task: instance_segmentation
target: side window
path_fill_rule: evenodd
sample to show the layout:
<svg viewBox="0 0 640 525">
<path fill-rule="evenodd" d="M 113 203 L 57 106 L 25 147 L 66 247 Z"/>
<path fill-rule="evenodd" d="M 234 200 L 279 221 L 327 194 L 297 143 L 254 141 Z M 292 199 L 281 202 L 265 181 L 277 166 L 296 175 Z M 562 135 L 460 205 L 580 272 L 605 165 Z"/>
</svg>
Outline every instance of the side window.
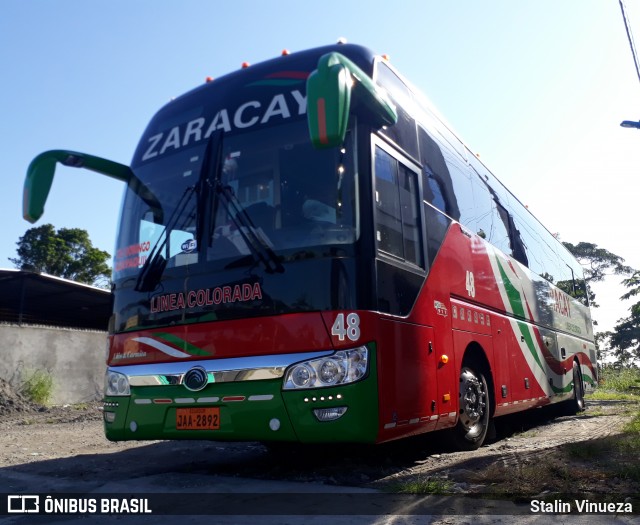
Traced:
<svg viewBox="0 0 640 525">
<path fill-rule="evenodd" d="M 402 258 L 404 253 L 402 238 L 402 225 L 400 213 L 400 206 L 398 188 L 397 162 L 380 148 L 376 148 L 375 161 L 375 191 L 376 213 L 376 244 L 378 249 L 389 254 Z"/>
<path fill-rule="evenodd" d="M 437 179 L 432 176 L 427 165 L 422 171 L 425 174 L 424 193 L 430 197 L 427 201 L 423 202 L 423 206 L 425 214 L 425 225 L 427 233 L 427 254 L 430 267 L 433 263 L 440 248 L 443 242 L 451 220 L 439 210 L 445 209 L 446 203 L 442 186 Z"/>
<path fill-rule="evenodd" d="M 488 171 L 474 156 L 471 163 L 472 168 L 471 172 L 474 183 L 474 197 L 476 209 L 476 221 L 477 233 L 506 254 L 511 255 L 510 231 L 509 218 L 506 208 L 501 204 L 499 196 L 489 183 L 490 179 Z"/>
<path fill-rule="evenodd" d="M 492 243 L 505 254 L 512 255 L 512 251 L 510 233 L 510 225 L 511 223 L 509 215 L 506 209 L 498 202 L 494 200 L 493 205 L 492 214 L 494 217 L 494 223 L 495 229 L 492 238 Z"/>
<path fill-rule="evenodd" d="M 473 216 L 475 224 L 473 231 L 482 238 L 493 243 L 494 241 L 495 218 L 493 214 L 493 200 L 488 190 L 475 172 L 471 171 L 473 192 L 475 210 Z"/>
<path fill-rule="evenodd" d="M 422 256 L 420 226 L 420 209 L 418 203 L 418 194 L 419 192 L 416 173 L 412 171 L 404 165 L 399 164 L 399 187 L 403 237 L 404 259 L 422 267 Z"/>
<path fill-rule="evenodd" d="M 378 62 L 376 69 L 376 82 L 386 90 L 394 101 L 398 115 L 398 122 L 394 125 L 383 128 L 380 132 L 392 140 L 412 156 L 418 158 L 418 149 L 415 120 L 411 115 L 411 107 L 414 105 L 412 93 L 400 78 L 383 62 Z"/>
<path fill-rule="evenodd" d="M 425 191 L 424 191 L 427 201 L 439 210 L 446 211 L 447 207 L 441 182 L 436 177 L 428 164 L 424 169 L 426 184 Z"/>
<path fill-rule="evenodd" d="M 450 175 L 457 206 L 458 217 L 454 216 L 453 218 L 458 220 L 464 225 L 475 232 L 475 205 L 471 179 L 469 172 L 464 164 L 446 151 L 444 157 Z"/>
<path fill-rule="evenodd" d="M 456 220 L 460 219 L 460 213 L 451 181 L 451 177 L 441 149 L 431 136 L 422 128 L 419 128 L 420 159 L 423 166 L 423 177 L 425 181 L 423 185 L 424 196 L 424 200 Z"/>
<path fill-rule="evenodd" d="M 420 221 L 419 191 L 417 174 L 399 162 L 378 146 L 375 151 L 375 213 L 376 245 L 378 250 L 387 254 L 419 266 L 423 266 L 423 262 Z"/>
</svg>

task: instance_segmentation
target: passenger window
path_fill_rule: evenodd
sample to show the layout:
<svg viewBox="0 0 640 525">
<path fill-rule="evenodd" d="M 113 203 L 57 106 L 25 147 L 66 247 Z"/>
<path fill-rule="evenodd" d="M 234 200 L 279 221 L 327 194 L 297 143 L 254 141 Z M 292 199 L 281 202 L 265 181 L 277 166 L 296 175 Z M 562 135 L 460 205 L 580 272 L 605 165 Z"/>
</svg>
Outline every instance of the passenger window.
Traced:
<svg viewBox="0 0 640 525">
<path fill-rule="evenodd" d="M 465 165 L 448 152 L 444 151 L 444 158 L 450 175 L 457 206 L 457 216 L 452 217 L 457 220 L 470 229 L 475 229 L 475 205 L 471 180 L 470 175 Z"/>
<path fill-rule="evenodd" d="M 420 209 L 418 203 L 418 186 L 416 173 L 399 163 L 399 186 L 404 252 L 404 258 L 408 261 L 422 267 L 422 254 L 420 238 Z"/>
<path fill-rule="evenodd" d="M 378 249 L 392 255 L 403 258 L 402 229 L 397 181 L 396 164 L 395 160 L 380 149 L 376 149 L 375 172 L 376 180 L 375 191 L 376 213 L 376 241 Z"/>
<path fill-rule="evenodd" d="M 375 150 L 375 203 L 376 245 L 378 250 L 387 254 L 419 266 L 423 266 L 423 261 L 420 222 L 420 213 L 417 174 L 399 162 L 379 147 Z"/>
<path fill-rule="evenodd" d="M 415 120 L 412 115 L 413 111 L 412 108 L 414 104 L 412 93 L 400 78 L 387 66 L 383 62 L 379 62 L 376 69 L 376 82 L 388 92 L 394 102 L 398 116 L 398 120 L 395 125 L 383 128 L 380 132 L 395 142 L 407 152 L 414 157 L 418 158 L 418 149 Z"/>
<path fill-rule="evenodd" d="M 447 208 L 442 185 L 439 180 L 435 178 L 435 176 L 430 168 L 427 164 L 424 169 L 426 180 L 425 194 L 427 201 L 439 210 L 446 211 Z"/>
<path fill-rule="evenodd" d="M 510 236 L 510 219 L 507 210 L 498 202 L 493 200 L 492 215 L 494 218 L 494 230 L 491 241 L 494 245 L 504 253 L 508 255 L 512 255 L 511 241 Z"/>
</svg>

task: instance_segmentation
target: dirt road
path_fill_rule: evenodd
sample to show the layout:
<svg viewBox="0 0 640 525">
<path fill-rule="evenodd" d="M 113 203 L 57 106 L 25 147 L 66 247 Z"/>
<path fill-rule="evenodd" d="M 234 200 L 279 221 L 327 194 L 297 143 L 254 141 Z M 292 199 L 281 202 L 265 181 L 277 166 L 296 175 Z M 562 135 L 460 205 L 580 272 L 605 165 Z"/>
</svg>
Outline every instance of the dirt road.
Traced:
<svg viewBox="0 0 640 525">
<path fill-rule="evenodd" d="M 520 471 L 527 465 L 540 462 L 545 458 L 555 458 L 562 446 L 598 441 L 618 434 L 622 425 L 628 418 L 617 402 L 591 402 L 584 415 L 552 419 L 542 414 L 528 415 L 519 419 L 512 419 L 502 426 L 495 441 L 474 452 L 452 452 L 435 436 L 420 437 L 412 440 L 375 447 L 343 446 L 327 450 L 286 447 L 287 456 L 270 450 L 258 443 L 176 442 L 109 442 L 104 437 L 99 406 L 68 407 L 14 414 L 0 418 L 0 467 L 12 467 L 19 471 L 44 473 L 62 478 L 116 471 L 133 475 L 162 468 L 174 467 L 226 475 L 238 475 L 269 479 L 278 479 L 381 488 L 418 478 L 448 480 L 451 490 L 482 492 L 488 486 L 496 483 L 495 479 L 481 479 L 490 471 L 496 472 L 501 466 L 513 472 Z M 66 458 L 64 471 L 57 469 L 55 459 Z M 608 484 L 600 490 L 621 490 Z"/>
<path fill-rule="evenodd" d="M 537 413 L 501 421 L 495 441 L 474 452 L 452 452 L 434 435 L 375 447 L 349 446 L 306 448 L 286 447 L 286 454 L 269 449 L 260 443 L 176 442 L 134 442 L 112 443 L 104 439 L 100 406 L 62 407 L 40 411 L 35 408 L 0 412 L 0 483 L 9 493 L 24 492 L 118 490 L 123 487 L 150 492 L 169 492 L 173 489 L 197 491 L 219 479 L 263 480 L 270 483 L 296 483 L 333 490 L 346 486 L 386 492 L 411 490 L 418 485 L 432 487 L 424 490 L 453 494 L 488 494 L 513 501 L 535 497 L 548 492 L 610 496 L 615 501 L 633 501 L 637 509 L 640 485 L 604 465 L 593 466 L 598 462 L 590 451 L 619 437 L 621 428 L 631 412 L 619 402 L 591 402 L 586 413 L 573 417 L 551 418 L 548 413 Z M 135 479 L 145 480 L 142 489 L 132 484 Z"/>
</svg>

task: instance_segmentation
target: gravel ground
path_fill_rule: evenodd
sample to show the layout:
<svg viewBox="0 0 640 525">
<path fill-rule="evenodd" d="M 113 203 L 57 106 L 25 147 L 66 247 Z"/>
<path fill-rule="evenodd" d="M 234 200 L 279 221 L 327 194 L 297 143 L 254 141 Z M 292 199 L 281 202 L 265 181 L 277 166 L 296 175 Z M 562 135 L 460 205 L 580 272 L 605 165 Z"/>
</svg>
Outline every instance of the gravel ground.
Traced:
<svg viewBox="0 0 640 525">
<path fill-rule="evenodd" d="M 578 416 L 554 418 L 549 412 L 538 411 L 518 417 L 500 418 L 495 440 L 475 452 L 455 452 L 447 449 L 446 440 L 435 434 L 378 446 L 287 447 L 283 450 L 268 449 L 260 443 L 176 442 L 109 442 L 104 438 L 100 404 L 43 408 L 29 402 L 0 380 L 0 469 L 8 468 L 18 472 L 35 472 L 63 480 L 115 472 L 130 476 L 166 471 L 213 473 L 219 475 L 365 487 L 391 491 L 420 491 L 470 494 L 479 493 L 499 498 L 524 499 L 548 493 L 595 494 L 616 499 L 636 498 L 640 491 L 637 475 L 626 475 L 620 465 L 638 464 L 637 458 L 624 457 L 624 438 L 621 429 L 632 413 L 628 403 L 612 401 L 591 401 L 586 412 Z"/>
</svg>

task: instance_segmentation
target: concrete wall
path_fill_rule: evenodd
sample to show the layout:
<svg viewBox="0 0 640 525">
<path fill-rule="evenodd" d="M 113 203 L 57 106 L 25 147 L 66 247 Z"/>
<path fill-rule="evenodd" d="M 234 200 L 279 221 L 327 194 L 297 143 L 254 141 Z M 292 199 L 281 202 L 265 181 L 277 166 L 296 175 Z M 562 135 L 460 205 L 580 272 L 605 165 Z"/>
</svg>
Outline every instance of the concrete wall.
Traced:
<svg viewBox="0 0 640 525">
<path fill-rule="evenodd" d="M 79 403 L 102 399 L 106 354 L 106 332 L 35 326 L 0 324 L 0 377 L 15 385 L 20 384 L 22 371 L 43 370 L 52 374 L 54 382 L 52 404 Z"/>
</svg>

